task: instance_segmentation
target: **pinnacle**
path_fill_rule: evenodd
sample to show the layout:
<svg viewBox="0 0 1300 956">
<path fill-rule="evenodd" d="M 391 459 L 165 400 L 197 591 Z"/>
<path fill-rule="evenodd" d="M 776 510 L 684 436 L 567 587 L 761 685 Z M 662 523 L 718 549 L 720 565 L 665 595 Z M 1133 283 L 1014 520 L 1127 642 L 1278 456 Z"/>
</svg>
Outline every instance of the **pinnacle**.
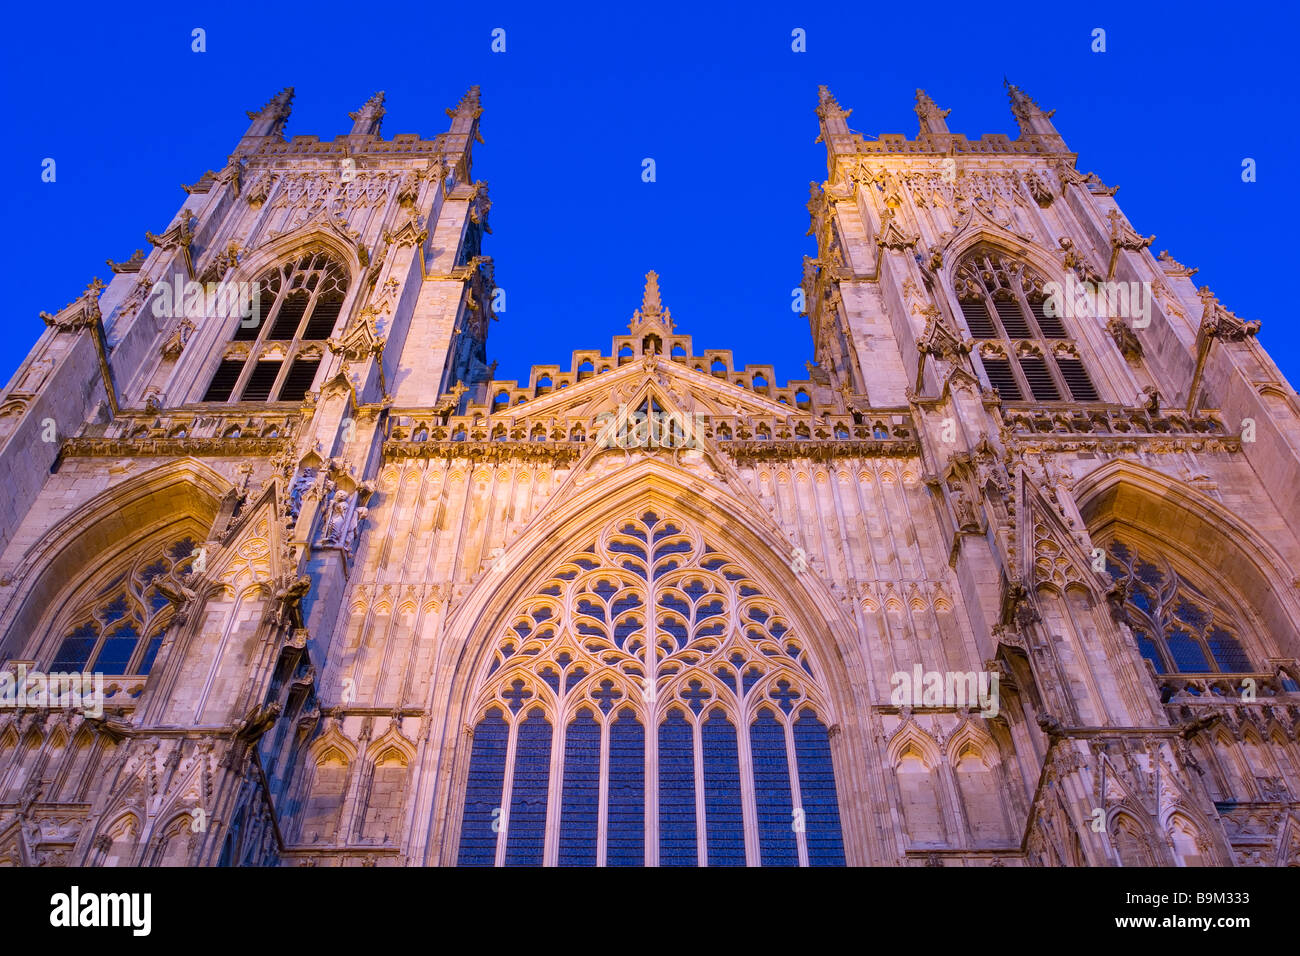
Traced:
<svg viewBox="0 0 1300 956">
<path fill-rule="evenodd" d="M 660 314 L 662 307 L 657 272 L 651 271 L 646 274 L 646 284 L 643 297 L 642 314 L 646 316 Z"/>
</svg>

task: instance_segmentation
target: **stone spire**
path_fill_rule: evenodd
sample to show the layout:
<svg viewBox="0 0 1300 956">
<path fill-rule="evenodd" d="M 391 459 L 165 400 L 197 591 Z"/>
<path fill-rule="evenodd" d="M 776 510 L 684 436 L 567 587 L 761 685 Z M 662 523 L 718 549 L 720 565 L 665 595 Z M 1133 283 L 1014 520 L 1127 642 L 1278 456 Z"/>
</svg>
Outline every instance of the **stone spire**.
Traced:
<svg viewBox="0 0 1300 956">
<path fill-rule="evenodd" d="M 385 114 L 383 105 L 385 96 L 384 91 L 379 91 L 366 102 L 360 110 L 349 113 L 349 117 L 354 121 L 350 136 L 379 136 L 382 119 Z"/>
<path fill-rule="evenodd" d="M 462 133 L 471 134 L 478 143 L 483 142 L 477 128 L 477 121 L 482 112 L 480 96 L 480 87 L 476 85 L 470 88 L 454 108 L 447 109 L 446 113 L 452 120 L 450 131 L 454 133 Z"/>
<path fill-rule="evenodd" d="M 941 110 L 923 89 L 917 89 L 914 109 L 920 121 L 920 132 L 934 134 L 949 134 L 945 118 L 952 110 Z"/>
<path fill-rule="evenodd" d="M 662 305 L 658 283 L 658 276 L 656 272 L 651 271 L 646 274 L 646 284 L 643 296 L 642 312 L 644 316 L 657 315 L 662 311 Z"/>
<path fill-rule="evenodd" d="M 246 115 L 252 123 L 245 134 L 245 138 L 272 136 L 281 137 L 284 126 L 291 113 L 291 106 L 295 91 L 293 87 L 288 87 L 276 94 L 258 111 L 247 111 Z"/>
<path fill-rule="evenodd" d="M 1032 98 L 1004 78 L 1004 85 L 1008 93 L 1013 114 L 1018 122 L 1021 138 L 1034 135 L 1053 138 L 1060 147 L 1064 149 L 1064 143 L 1050 120 L 1056 110 L 1044 112 Z"/>
<path fill-rule="evenodd" d="M 658 330 L 672 332 L 673 325 L 669 311 L 663 308 L 660 293 L 657 273 L 652 270 L 646 274 L 646 281 L 641 309 L 636 311 L 629 326 L 630 331 L 635 335 Z"/>
<path fill-rule="evenodd" d="M 846 120 L 851 115 L 852 110 L 842 110 L 826 85 L 820 85 L 819 90 L 819 100 L 816 112 L 819 118 L 821 126 L 821 134 L 817 141 L 830 143 L 830 137 L 849 134 Z"/>
<path fill-rule="evenodd" d="M 819 86 L 819 99 L 816 111 L 819 119 L 820 132 L 815 142 L 824 143 L 827 149 L 828 174 L 833 178 L 838 154 L 845 152 L 854 152 L 854 145 L 851 141 L 856 138 L 845 122 L 853 110 L 842 110 L 827 86 Z"/>
</svg>

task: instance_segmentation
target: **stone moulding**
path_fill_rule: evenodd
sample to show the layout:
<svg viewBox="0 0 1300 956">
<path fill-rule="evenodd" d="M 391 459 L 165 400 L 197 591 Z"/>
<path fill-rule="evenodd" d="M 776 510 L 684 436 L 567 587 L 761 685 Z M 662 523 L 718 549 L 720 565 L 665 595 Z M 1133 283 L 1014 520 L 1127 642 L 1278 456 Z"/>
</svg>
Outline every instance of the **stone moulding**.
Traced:
<svg viewBox="0 0 1300 956">
<path fill-rule="evenodd" d="M 384 460 L 410 458 L 443 459 L 464 459 L 490 461 L 502 461 L 524 459 L 549 461 L 559 466 L 577 460 L 584 447 L 583 443 L 569 442 L 502 441 L 403 441 L 390 439 L 383 444 Z"/>
<path fill-rule="evenodd" d="M 83 457 L 110 457 L 114 458 L 191 456 L 196 457 L 228 457 L 275 456 L 287 453 L 292 447 L 292 443 L 282 438 L 232 438 L 72 438 L 64 442 L 60 453 L 62 458 Z"/>
<path fill-rule="evenodd" d="M 561 466 L 577 459 L 590 444 L 581 442 L 491 441 L 410 441 L 390 439 L 384 443 L 384 460 L 411 458 L 465 459 L 499 461 L 525 459 L 549 461 Z M 717 449 L 738 461 L 851 458 L 873 457 L 920 458 L 920 444 L 913 439 L 847 440 L 779 440 L 725 441 L 715 444 Z M 635 448 L 623 449 L 611 448 L 607 451 L 648 452 L 652 450 Z"/>
<path fill-rule="evenodd" d="M 920 443 L 913 439 L 835 440 L 824 441 L 801 439 L 786 440 L 727 441 L 718 443 L 718 449 L 740 462 L 763 460 L 808 458 L 818 460 L 837 458 L 884 457 L 899 458 L 920 458 Z"/>
</svg>

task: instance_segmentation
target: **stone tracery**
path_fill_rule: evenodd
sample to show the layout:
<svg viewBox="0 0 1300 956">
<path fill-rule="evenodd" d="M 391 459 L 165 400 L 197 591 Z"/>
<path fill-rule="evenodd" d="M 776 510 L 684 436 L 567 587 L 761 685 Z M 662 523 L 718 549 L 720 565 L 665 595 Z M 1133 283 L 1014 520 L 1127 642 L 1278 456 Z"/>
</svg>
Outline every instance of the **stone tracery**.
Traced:
<svg viewBox="0 0 1300 956">
<path fill-rule="evenodd" d="M 607 527 L 590 547 L 575 553 L 519 604 L 494 647 L 476 709 L 478 728 L 516 740 L 516 774 L 522 759 L 541 761 L 532 772 L 564 773 L 563 764 L 579 758 L 571 746 L 552 750 L 549 729 L 541 736 L 538 727 L 587 727 L 596 738 L 632 724 L 654 727 L 666 746 L 675 741 L 689 749 L 735 748 L 731 806 L 715 808 L 715 823 L 742 844 L 726 848 L 743 863 L 742 806 L 751 802 L 764 819 L 759 828 L 772 845 L 759 853 L 766 863 L 787 831 L 785 862 L 842 862 L 838 813 L 824 723 L 827 707 L 804 640 L 785 613 L 742 566 L 709 544 L 702 532 L 677 518 L 648 511 Z M 466 807 L 461 862 L 517 861 L 508 837 L 500 848 L 483 844 L 475 829 L 485 820 L 472 792 Z M 695 838 L 693 823 L 666 811 L 673 800 L 671 775 L 661 763 L 661 852 L 670 855 L 678 842 Z M 761 807 L 773 791 L 793 796 L 817 778 L 801 804 Z M 757 780 L 772 764 L 788 765 L 796 753 L 798 768 L 759 788 Z M 490 761 L 476 747 L 471 772 L 471 791 Z M 701 862 L 729 842 L 710 828 Z M 641 770 L 652 780 L 656 770 L 650 746 Z M 541 862 L 545 836 L 522 858 Z M 608 829 L 599 836 L 607 845 L 619 835 Z M 796 810 L 807 829 L 791 830 Z M 552 810 L 552 843 L 559 838 Z M 641 821 L 627 820 L 634 831 Z"/>
</svg>

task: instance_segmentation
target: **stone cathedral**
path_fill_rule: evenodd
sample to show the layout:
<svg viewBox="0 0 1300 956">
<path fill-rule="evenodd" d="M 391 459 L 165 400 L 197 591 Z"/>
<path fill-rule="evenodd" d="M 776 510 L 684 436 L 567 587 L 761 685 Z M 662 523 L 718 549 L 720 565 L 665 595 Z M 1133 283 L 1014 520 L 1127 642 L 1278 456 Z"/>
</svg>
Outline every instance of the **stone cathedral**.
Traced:
<svg viewBox="0 0 1300 956">
<path fill-rule="evenodd" d="M 815 108 L 828 170 L 807 201 L 817 256 L 805 258 L 795 299 L 813 330 L 806 380 L 778 383 L 770 366 L 737 367 L 723 342 L 695 342 L 669 310 L 673 276 L 651 273 L 609 323 L 612 338 L 514 381 L 498 379 L 486 342 L 500 295 L 489 254 L 490 189 L 471 170 L 482 109 L 473 87 L 436 137 L 381 136 L 382 93 L 355 111 L 346 137 L 284 136 L 292 89 L 258 109 L 223 169 L 200 177 L 166 228 L 54 314 L 0 400 L 0 721 L 0 865 L 195 866 L 597 865 L 1210 866 L 1300 865 L 1300 401 L 1245 321 L 1129 222 L 1099 175 L 1081 172 L 1047 111 L 1009 85 L 1018 137 L 950 133 L 943 110 L 918 90 L 919 135 L 863 138 L 825 87 Z M 56 693 L 83 676 L 96 694 Z"/>
</svg>

